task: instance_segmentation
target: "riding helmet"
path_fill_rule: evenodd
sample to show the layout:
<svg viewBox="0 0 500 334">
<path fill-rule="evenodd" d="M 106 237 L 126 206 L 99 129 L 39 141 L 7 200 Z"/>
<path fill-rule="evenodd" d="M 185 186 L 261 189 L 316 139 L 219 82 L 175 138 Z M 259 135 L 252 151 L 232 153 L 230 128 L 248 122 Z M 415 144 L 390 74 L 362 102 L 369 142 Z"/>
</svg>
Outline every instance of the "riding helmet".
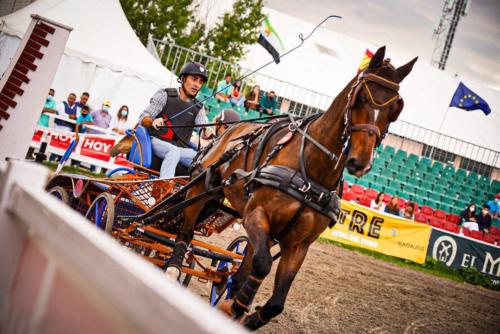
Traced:
<svg viewBox="0 0 500 334">
<path fill-rule="evenodd" d="M 208 79 L 207 72 L 205 66 L 199 63 L 195 62 L 187 62 L 183 67 L 179 75 L 179 79 L 180 78 L 184 75 L 189 75 L 187 74 L 195 75 L 199 75 L 203 77 L 206 82 Z"/>
</svg>

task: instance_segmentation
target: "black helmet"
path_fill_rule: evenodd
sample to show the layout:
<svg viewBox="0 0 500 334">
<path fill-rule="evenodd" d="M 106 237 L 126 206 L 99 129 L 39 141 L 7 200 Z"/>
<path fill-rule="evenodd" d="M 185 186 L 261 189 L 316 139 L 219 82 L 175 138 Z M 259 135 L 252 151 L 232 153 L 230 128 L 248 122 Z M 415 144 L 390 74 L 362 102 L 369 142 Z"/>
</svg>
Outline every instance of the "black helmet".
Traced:
<svg viewBox="0 0 500 334">
<path fill-rule="evenodd" d="M 179 79 L 184 75 L 189 75 L 187 74 L 195 75 L 199 75 L 203 77 L 206 82 L 208 79 L 207 72 L 205 66 L 199 63 L 195 62 L 187 62 L 183 67 L 179 75 Z"/>
</svg>

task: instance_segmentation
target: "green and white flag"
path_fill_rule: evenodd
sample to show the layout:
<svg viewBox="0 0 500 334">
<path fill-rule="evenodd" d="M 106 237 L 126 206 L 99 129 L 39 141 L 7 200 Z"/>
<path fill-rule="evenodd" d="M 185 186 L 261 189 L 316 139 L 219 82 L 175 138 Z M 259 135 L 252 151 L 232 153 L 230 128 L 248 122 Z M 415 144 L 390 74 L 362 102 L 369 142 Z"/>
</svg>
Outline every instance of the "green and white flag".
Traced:
<svg viewBox="0 0 500 334">
<path fill-rule="evenodd" d="M 278 34 L 273 28 L 270 23 L 267 16 L 263 22 L 263 23 L 258 41 L 258 43 L 264 47 L 273 57 L 275 62 L 278 63 L 280 62 L 280 53 L 283 53 L 284 49 L 284 46 Z"/>
</svg>

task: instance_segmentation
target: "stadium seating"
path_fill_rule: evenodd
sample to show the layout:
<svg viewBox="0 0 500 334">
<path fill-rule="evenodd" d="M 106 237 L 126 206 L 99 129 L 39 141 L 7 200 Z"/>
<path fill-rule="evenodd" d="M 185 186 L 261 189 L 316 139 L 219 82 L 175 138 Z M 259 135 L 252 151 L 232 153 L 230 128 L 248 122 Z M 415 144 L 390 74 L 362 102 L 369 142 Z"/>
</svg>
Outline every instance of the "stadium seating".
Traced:
<svg viewBox="0 0 500 334">
<path fill-rule="evenodd" d="M 470 231 L 470 237 L 471 237 L 478 240 L 483 240 L 483 232 L 479 231 Z"/>
<path fill-rule="evenodd" d="M 500 241 L 500 237 L 496 236 L 492 234 L 484 234 L 483 239 L 484 242 L 490 243 L 496 245 L 498 245 Z"/>
<path fill-rule="evenodd" d="M 444 229 L 450 232 L 454 233 L 458 233 L 461 227 L 456 224 L 449 222 L 444 222 L 442 225 L 443 229 Z"/>
</svg>

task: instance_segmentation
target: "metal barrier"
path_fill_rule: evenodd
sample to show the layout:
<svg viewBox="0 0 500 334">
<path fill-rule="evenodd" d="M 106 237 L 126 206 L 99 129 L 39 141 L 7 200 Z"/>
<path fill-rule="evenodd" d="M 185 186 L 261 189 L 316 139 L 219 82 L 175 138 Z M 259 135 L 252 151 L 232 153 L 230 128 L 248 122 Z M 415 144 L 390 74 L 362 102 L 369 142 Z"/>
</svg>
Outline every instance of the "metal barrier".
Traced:
<svg viewBox="0 0 500 334">
<path fill-rule="evenodd" d="M 161 271 L 117 243 L 110 237 L 92 225 L 78 213 L 44 191 L 43 187 L 50 172 L 45 167 L 24 162 L 11 162 L 0 174 L 0 310 L 0 333 L 93 333 L 97 332 L 118 333 L 244 333 L 243 329 L 215 310 L 209 307 L 208 303 L 165 278 Z"/>
<path fill-rule="evenodd" d="M 500 152 L 477 145 L 413 124 L 399 120 L 391 125 L 390 133 L 420 143 L 424 143 L 466 158 L 480 162 L 500 169 Z M 300 116 L 308 116 L 327 109 L 335 97 L 330 96 L 260 73 L 256 73 L 242 83 L 242 91 L 244 92 L 247 85 L 259 84 L 264 91 L 274 90 L 278 94 L 278 109 L 284 98 L 290 101 L 289 113 Z M 209 86 L 215 88 L 218 81 L 222 79 L 226 73 L 236 73 L 241 76 L 249 73 L 251 69 L 234 64 L 173 44 L 154 39 L 153 41 L 163 63 L 171 72 L 178 74 L 184 63 L 188 61 L 197 61 L 206 65 L 209 76 Z"/>
</svg>

